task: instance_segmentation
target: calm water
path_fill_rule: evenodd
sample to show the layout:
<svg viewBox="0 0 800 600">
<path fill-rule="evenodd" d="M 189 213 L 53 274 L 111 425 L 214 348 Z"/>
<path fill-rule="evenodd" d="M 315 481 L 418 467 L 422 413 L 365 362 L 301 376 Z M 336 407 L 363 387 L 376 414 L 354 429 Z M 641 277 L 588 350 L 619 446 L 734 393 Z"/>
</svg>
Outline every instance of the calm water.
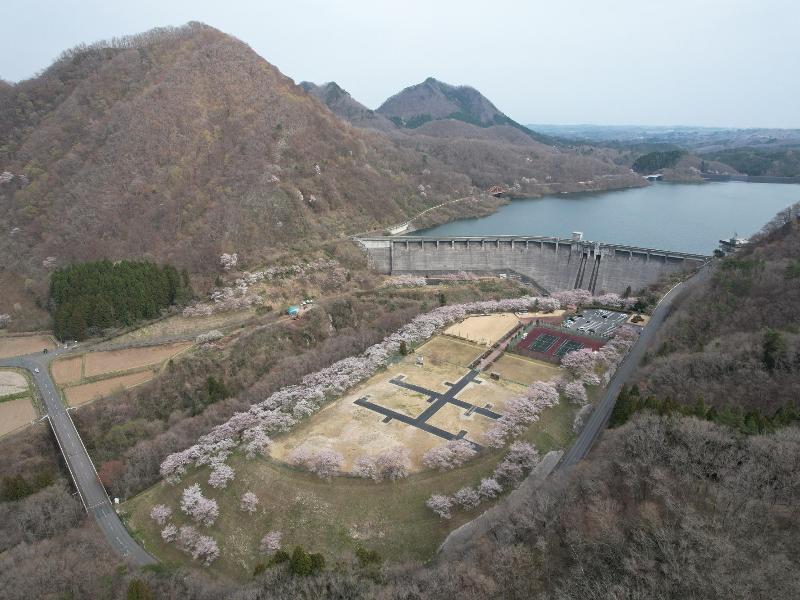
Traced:
<svg viewBox="0 0 800 600">
<path fill-rule="evenodd" d="M 735 233 L 746 237 L 756 232 L 780 210 L 800 200 L 800 186 L 792 184 L 766 184 L 735 182 L 714 182 L 702 184 L 681 184 L 657 183 L 648 187 L 617 191 L 550 196 L 534 199 L 516 200 L 487 217 L 461 220 L 413 233 L 419 235 L 537 235 L 569 237 L 572 231 L 583 231 L 584 239 L 662 249 L 709 254 L 718 246 L 718 239 L 729 238 Z"/>
</svg>

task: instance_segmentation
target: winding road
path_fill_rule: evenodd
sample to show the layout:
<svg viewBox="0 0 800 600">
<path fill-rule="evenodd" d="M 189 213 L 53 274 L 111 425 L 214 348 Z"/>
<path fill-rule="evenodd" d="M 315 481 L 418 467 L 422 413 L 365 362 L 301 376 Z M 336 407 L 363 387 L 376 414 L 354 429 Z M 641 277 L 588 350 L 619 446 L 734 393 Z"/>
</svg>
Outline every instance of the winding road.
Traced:
<svg viewBox="0 0 800 600">
<path fill-rule="evenodd" d="M 38 389 L 45 411 L 69 471 L 85 508 L 95 519 L 111 547 L 125 559 L 138 566 L 143 566 L 156 563 L 155 559 L 134 540 L 117 515 L 104 487 L 100 480 L 67 409 L 63 403 L 59 392 L 50 376 L 48 366 L 51 360 L 61 354 L 66 354 L 66 350 L 58 348 L 46 354 L 32 354 L 10 358 L 0 359 L 0 367 L 14 367 L 29 370 Z"/>
<path fill-rule="evenodd" d="M 608 423 L 618 395 L 623 385 L 631 376 L 639 364 L 661 325 L 670 313 L 675 300 L 702 281 L 708 278 L 710 271 L 710 263 L 706 263 L 695 275 L 675 286 L 663 296 L 653 313 L 649 322 L 628 354 L 611 379 L 603 396 L 595 407 L 588 420 L 573 444 L 562 457 L 555 470 L 566 470 L 585 458 L 595 442 Z"/>
</svg>

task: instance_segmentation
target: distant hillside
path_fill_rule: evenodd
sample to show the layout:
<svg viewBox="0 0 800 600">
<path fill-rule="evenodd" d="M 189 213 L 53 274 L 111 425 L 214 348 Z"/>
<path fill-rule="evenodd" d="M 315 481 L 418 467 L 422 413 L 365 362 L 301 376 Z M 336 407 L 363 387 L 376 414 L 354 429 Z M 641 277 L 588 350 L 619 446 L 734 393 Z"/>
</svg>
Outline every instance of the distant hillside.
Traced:
<svg viewBox="0 0 800 600">
<path fill-rule="evenodd" d="M 217 271 L 219 253 L 237 251 L 247 263 L 256 264 L 305 240 L 319 240 L 403 220 L 407 216 L 448 199 L 468 195 L 473 189 L 468 178 L 411 149 L 402 149 L 380 134 L 351 128 L 240 41 L 200 23 L 154 31 L 115 42 L 83 46 L 67 52 L 37 78 L 0 87 L 0 251 L 0 281 L 9 281 L 11 271 L 34 281 L 43 281 L 46 269 L 79 260 L 149 258 L 202 272 Z"/>
<path fill-rule="evenodd" d="M 692 407 L 699 402 L 718 410 L 756 411 L 768 418 L 787 405 L 800 410 L 800 340 L 798 311 L 800 300 L 800 204 L 795 204 L 778 215 L 750 245 L 721 261 L 710 279 L 692 293 L 670 317 L 659 336 L 659 345 L 647 366 L 641 370 L 640 381 L 643 391 L 657 395 L 661 399 Z"/>
<path fill-rule="evenodd" d="M 506 116 L 478 91 L 468 87 L 455 87 L 429 78 L 422 84 L 410 87 L 389 99 L 374 113 L 356 101 L 334 82 L 320 86 L 308 83 L 301 84 L 325 103 L 333 112 L 356 126 L 380 129 L 397 145 L 422 153 L 425 161 L 432 160 L 445 164 L 454 171 L 466 174 L 475 186 L 485 189 L 498 185 L 506 188 L 511 196 L 538 196 L 550 193 L 573 192 L 645 185 L 641 178 L 631 173 L 625 160 L 620 160 L 616 152 L 587 148 L 577 150 L 553 146 L 551 138 L 531 132 Z M 387 121 L 386 112 L 394 121 Z"/>
<path fill-rule="evenodd" d="M 487 98 L 474 88 L 467 86 L 455 86 L 441 82 L 431 77 L 423 82 L 406 88 L 385 101 L 376 111 L 387 117 L 400 127 L 415 128 L 430 121 L 445 119 L 454 119 L 482 127 L 497 125 L 510 125 L 521 129 L 525 129 L 496 108 Z"/>
<path fill-rule="evenodd" d="M 338 116 L 356 126 L 384 131 L 390 131 L 396 129 L 396 125 L 392 121 L 370 109 L 354 99 L 350 94 L 333 81 L 320 85 L 305 81 L 299 84 L 305 91 L 318 98 Z"/>
</svg>

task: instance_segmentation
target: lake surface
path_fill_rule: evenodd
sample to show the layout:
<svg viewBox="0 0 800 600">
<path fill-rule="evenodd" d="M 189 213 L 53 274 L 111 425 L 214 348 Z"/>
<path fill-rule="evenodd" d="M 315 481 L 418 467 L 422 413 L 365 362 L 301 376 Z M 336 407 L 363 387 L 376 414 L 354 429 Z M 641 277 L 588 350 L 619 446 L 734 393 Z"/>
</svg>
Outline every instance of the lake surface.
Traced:
<svg viewBox="0 0 800 600">
<path fill-rule="evenodd" d="M 712 182 L 701 184 L 656 183 L 648 187 L 615 191 L 547 196 L 540 198 L 515 200 L 487 217 L 460 220 L 412 233 L 417 235 L 452 236 L 511 235 L 569 237 L 572 231 L 583 231 L 584 239 L 651 248 L 708 254 L 718 247 L 718 240 L 732 237 L 734 233 L 746 237 L 756 232 L 780 210 L 800 200 L 800 186 L 791 184 L 767 184 L 736 182 Z"/>
</svg>

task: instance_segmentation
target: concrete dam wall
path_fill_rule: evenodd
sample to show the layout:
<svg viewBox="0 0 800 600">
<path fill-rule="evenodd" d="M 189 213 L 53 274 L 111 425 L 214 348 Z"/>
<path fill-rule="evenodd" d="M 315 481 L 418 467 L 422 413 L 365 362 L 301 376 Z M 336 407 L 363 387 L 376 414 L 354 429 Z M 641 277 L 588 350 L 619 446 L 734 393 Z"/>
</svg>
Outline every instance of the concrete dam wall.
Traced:
<svg viewBox="0 0 800 600">
<path fill-rule="evenodd" d="M 708 260 L 708 256 L 587 241 L 544 237 L 493 236 L 471 237 L 376 236 L 356 239 L 368 253 L 370 265 L 379 272 L 390 274 L 423 274 L 431 276 L 460 271 L 493 273 L 504 272 L 518 275 L 548 292 L 578 288 L 587 289 L 596 294 L 608 292 L 623 293 L 629 285 L 634 292 L 658 281 L 665 275 L 698 267 Z"/>
</svg>

